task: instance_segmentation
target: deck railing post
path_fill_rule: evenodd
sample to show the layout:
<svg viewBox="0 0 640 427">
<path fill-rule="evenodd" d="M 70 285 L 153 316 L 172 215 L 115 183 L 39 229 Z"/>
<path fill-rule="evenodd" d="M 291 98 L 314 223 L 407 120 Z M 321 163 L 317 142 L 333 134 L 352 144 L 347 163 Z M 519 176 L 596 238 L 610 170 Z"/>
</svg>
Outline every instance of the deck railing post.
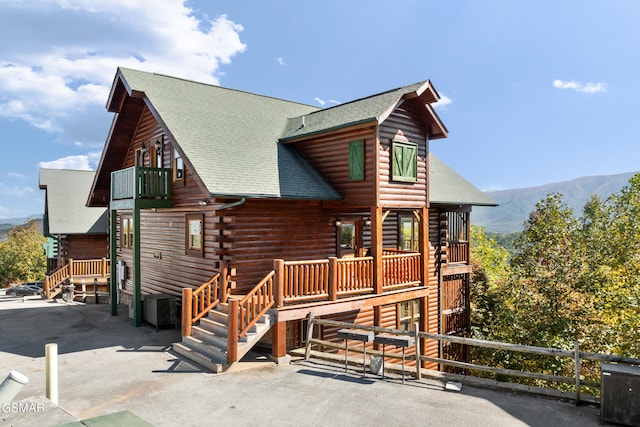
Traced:
<svg viewBox="0 0 640 427">
<path fill-rule="evenodd" d="M 50 288 L 49 284 L 50 280 L 50 278 L 47 274 L 45 277 L 44 287 L 45 297 L 48 301 L 50 298 Z"/>
<path fill-rule="evenodd" d="M 108 275 L 108 269 L 107 258 L 102 257 L 102 276 L 105 277 Z"/>
<path fill-rule="evenodd" d="M 231 364 L 237 361 L 238 357 L 238 327 L 239 305 L 239 300 L 234 299 L 229 302 L 228 309 L 228 320 L 227 343 L 227 363 Z"/>
<path fill-rule="evenodd" d="M 69 278 L 72 279 L 73 279 L 75 274 L 74 267 L 73 259 L 69 257 L 68 262 L 68 270 Z"/>
<path fill-rule="evenodd" d="M 329 257 L 328 284 L 328 290 L 329 300 L 333 301 L 337 301 L 338 287 L 338 257 Z"/>
<path fill-rule="evenodd" d="M 191 335 L 192 321 L 192 288 L 182 288 L 182 302 L 181 325 L 181 331 L 182 337 L 186 337 Z"/>
<path fill-rule="evenodd" d="M 284 275 L 285 267 L 285 261 L 282 259 L 274 259 L 274 266 L 275 275 L 274 298 L 276 307 L 282 307 L 284 304 L 284 285 L 285 273 Z"/>
<path fill-rule="evenodd" d="M 220 279 L 219 277 L 220 283 L 221 292 L 219 298 L 221 303 L 226 303 L 228 300 L 228 280 L 229 266 L 228 261 L 222 260 L 220 263 Z"/>
</svg>

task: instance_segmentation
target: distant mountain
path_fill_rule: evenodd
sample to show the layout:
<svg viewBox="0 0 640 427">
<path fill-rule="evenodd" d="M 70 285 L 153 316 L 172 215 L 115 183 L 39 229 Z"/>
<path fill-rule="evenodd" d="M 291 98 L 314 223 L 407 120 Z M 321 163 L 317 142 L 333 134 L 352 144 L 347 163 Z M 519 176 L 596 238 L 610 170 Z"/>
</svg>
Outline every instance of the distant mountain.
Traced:
<svg viewBox="0 0 640 427">
<path fill-rule="evenodd" d="M 17 225 L 21 225 L 26 223 L 29 219 L 34 219 L 38 220 L 38 227 L 41 232 L 42 230 L 42 214 L 35 214 L 27 217 L 15 218 L 6 218 L 0 219 L 0 241 L 5 240 L 7 234 L 10 229 Z"/>
<path fill-rule="evenodd" d="M 14 218 L 4 218 L 0 219 L 0 226 L 13 225 L 11 226 L 17 225 L 21 225 L 25 223 L 29 220 L 32 219 L 42 219 L 43 214 L 33 214 L 26 217 Z"/>
<path fill-rule="evenodd" d="M 580 216 L 585 203 L 595 193 L 603 199 L 627 185 L 629 180 L 637 172 L 630 172 L 612 175 L 583 177 L 568 181 L 548 184 L 536 187 L 515 189 L 492 192 L 485 192 L 500 206 L 496 207 L 474 207 L 472 217 L 472 223 L 478 225 L 486 227 L 486 231 L 507 234 L 522 231 L 524 222 L 528 219 L 530 212 L 534 210 L 536 203 L 545 198 L 549 193 L 559 193 L 563 195 L 563 201 L 572 208 L 576 216 Z"/>
</svg>

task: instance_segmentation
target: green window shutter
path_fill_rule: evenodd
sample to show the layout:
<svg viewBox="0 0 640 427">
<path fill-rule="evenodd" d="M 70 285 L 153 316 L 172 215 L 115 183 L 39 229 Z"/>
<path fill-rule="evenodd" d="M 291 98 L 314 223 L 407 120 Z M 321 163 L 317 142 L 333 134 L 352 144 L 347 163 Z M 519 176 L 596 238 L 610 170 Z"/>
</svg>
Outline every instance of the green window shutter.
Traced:
<svg viewBox="0 0 640 427">
<path fill-rule="evenodd" d="M 417 182 L 417 155 L 418 147 L 414 144 L 394 141 L 392 144 L 392 180 L 406 182 Z"/>
<path fill-rule="evenodd" d="M 350 142 L 349 147 L 349 179 L 352 181 L 364 180 L 364 140 L 356 140 Z"/>
</svg>

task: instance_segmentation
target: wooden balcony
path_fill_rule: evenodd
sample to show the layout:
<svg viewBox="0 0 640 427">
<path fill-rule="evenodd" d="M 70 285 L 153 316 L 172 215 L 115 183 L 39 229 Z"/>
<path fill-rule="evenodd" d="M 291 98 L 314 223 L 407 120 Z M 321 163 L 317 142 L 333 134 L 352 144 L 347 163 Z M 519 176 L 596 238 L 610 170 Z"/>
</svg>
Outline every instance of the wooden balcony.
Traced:
<svg viewBox="0 0 640 427">
<path fill-rule="evenodd" d="M 171 169 L 143 167 L 136 166 L 125 169 L 112 172 L 111 177 L 111 203 L 112 209 L 118 209 L 131 208 L 135 205 L 142 208 L 161 207 L 171 207 Z"/>
<path fill-rule="evenodd" d="M 417 298 L 427 295 L 428 289 L 422 281 L 420 270 L 421 257 L 419 253 L 396 253 L 383 255 L 382 262 L 381 292 L 376 292 L 374 280 L 374 257 L 344 258 L 331 257 L 327 259 L 296 261 L 275 260 L 274 265 L 275 278 L 274 291 L 275 306 L 279 313 L 279 319 L 291 320 L 305 316 L 311 306 L 318 313 L 327 314 L 344 311 L 347 306 L 354 309 L 363 305 L 379 305 L 388 299 L 389 303 Z"/>
</svg>

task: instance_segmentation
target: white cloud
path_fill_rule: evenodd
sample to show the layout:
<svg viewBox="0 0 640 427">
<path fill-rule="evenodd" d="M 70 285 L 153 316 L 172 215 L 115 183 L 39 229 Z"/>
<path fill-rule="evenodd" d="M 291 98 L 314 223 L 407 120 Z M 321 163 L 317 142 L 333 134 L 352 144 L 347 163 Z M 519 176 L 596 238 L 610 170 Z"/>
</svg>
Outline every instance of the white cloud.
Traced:
<svg viewBox="0 0 640 427">
<path fill-rule="evenodd" d="M 326 101 L 318 97 L 315 97 L 314 99 L 319 105 L 324 106 L 326 103 Z"/>
<path fill-rule="evenodd" d="M 93 164 L 94 166 L 99 159 L 101 153 L 91 153 L 87 155 L 80 155 L 70 156 L 47 162 L 38 162 L 38 168 L 53 169 L 87 170 L 94 170 Z"/>
<path fill-rule="evenodd" d="M 555 79 L 552 84 L 555 88 L 562 89 L 569 89 L 584 93 L 593 93 L 602 92 L 606 91 L 607 87 L 606 83 L 603 82 L 599 83 L 593 83 L 589 82 L 585 84 L 573 80 L 569 81 L 564 81 L 559 79 Z"/>
<path fill-rule="evenodd" d="M 279 65 L 285 65 L 285 62 L 283 58 L 281 57 L 277 57 L 276 60 L 277 61 Z"/>
<path fill-rule="evenodd" d="M 441 95 L 440 99 L 435 103 L 431 104 L 433 108 L 439 108 L 444 107 L 452 103 L 454 101 L 448 97 L 444 95 Z"/>
<path fill-rule="evenodd" d="M 0 117 L 23 120 L 40 129 L 59 133 L 61 139 L 71 142 L 103 143 L 110 116 L 104 108 L 116 68 L 123 66 L 217 84 L 221 65 L 228 64 L 233 56 L 244 51 L 246 47 L 241 41 L 239 35 L 244 29 L 223 14 L 213 20 L 197 17 L 194 11 L 185 4 L 187 0 L 156 0 L 150 8 L 148 2 L 125 0 L 32 0 L 28 2 L 0 1 L 0 39 L 14 41 L 0 44 Z"/>
</svg>

